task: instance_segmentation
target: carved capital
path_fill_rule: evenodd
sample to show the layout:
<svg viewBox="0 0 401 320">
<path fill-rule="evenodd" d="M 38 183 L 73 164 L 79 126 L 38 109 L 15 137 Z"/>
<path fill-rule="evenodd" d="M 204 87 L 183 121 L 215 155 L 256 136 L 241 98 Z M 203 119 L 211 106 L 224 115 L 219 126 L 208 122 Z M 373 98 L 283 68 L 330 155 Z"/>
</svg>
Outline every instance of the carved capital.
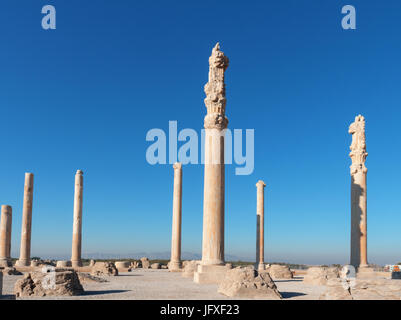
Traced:
<svg viewBox="0 0 401 320">
<path fill-rule="evenodd" d="M 366 147 L 365 124 L 365 120 L 362 115 L 358 115 L 355 119 L 355 122 L 352 123 L 349 128 L 349 132 L 352 136 L 352 143 L 350 147 L 351 151 L 349 155 L 352 161 L 351 170 L 351 175 L 352 175 L 360 171 L 367 174 L 367 169 L 365 165 L 366 159 L 368 155 L 366 151 Z"/>
<path fill-rule="evenodd" d="M 229 60 L 220 49 L 219 43 L 218 42 L 214 48 L 213 47 L 212 53 L 209 59 L 209 82 L 205 85 L 204 90 L 206 94 L 204 101 L 207 108 L 207 113 L 210 114 L 216 113 L 225 116 L 226 98 L 224 78 L 224 73 L 228 66 Z"/>
<path fill-rule="evenodd" d="M 228 125 L 228 121 L 227 117 L 218 113 L 210 113 L 212 114 L 207 114 L 204 119 L 204 125 L 205 129 L 217 129 L 221 130 L 226 129 Z"/>
</svg>

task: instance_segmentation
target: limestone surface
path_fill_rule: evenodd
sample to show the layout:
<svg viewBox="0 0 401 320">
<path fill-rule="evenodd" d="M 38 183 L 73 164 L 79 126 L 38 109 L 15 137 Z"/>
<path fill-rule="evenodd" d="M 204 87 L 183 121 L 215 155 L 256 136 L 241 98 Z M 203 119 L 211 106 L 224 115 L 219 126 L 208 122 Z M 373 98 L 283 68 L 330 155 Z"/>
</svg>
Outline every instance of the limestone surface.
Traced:
<svg viewBox="0 0 401 320">
<path fill-rule="evenodd" d="M 71 270 L 72 271 L 52 272 L 48 273 L 38 272 L 33 272 L 25 274 L 24 278 L 17 281 L 14 287 L 14 293 L 16 297 L 37 296 L 73 296 L 82 294 L 84 291 L 76 272 Z"/>
<path fill-rule="evenodd" d="M 317 285 L 326 285 L 329 280 L 332 279 L 339 278 L 339 272 L 338 268 L 332 267 L 310 267 L 307 271 L 307 273 L 304 278 L 303 282 L 308 284 Z"/>
<path fill-rule="evenodd" d="M 234 269 L 227 270 L 225 278 L 219 285 L 218 292 L 224 295 L 231 297 L 259 298 L 273 300 L 283 299 L 277 288 L 274 282 L 271 278 L 268 273 L 259 273 L 252 268 L 244 268 L 238 267 Z"/>
<path fill-rule="evenodd" d="M 355 279 L 351 281 L 337 278 L 338 279 L 332 279 L 326 283 L 328 289 L 320 297 L 321 300 L 401 300 L 401 282 L 396 280 L 386 279 Z"/>
<path fill-rule="evenodd" d="M 188 278 L 192 278 L 194 277 L 194 273 L 197 269 L 197 267 L 200 262 L 195 260 L 191 260 L 193 261 L 184 261 L 183 265 L 184 267 L 182 274 L 182 277 Z"/>
<path fill-rule="evenodd" d="M 24 195 L 23 204 L 23 214 L 22 223 L 21 238 L 20 255 L 19 259 L 16 263 L 16 265 L 21 267 L 30 265 L 31 238 L 32 213 L 33 199 L 33 187 L 34 175 L 31 173 L 25 173 Z"/>
<path fill-rule="evenodd" d="M 148 258 L 147 257 L 143 257 L 139 260 L 141 261 L 142 268 L 146 269 L 150 268 L 150 262 Z"/>
<path fill-rule="evenodd" d="M 207 113 L 204 119 L 205 135 L 204 195 L 203 208 L 202 263 L 206 265 L 214 265 L 221 266 L 224 262 L 224 201 L 225 197 L 224 144 L 224 134 L 228 124 L 228 120 L 225 114 L 226 100 L 224 77 L 224 73 L 228 66 L 229 60 L 220 49 L 219 42 L 213 49 L 209 61 L 209 79 L 204 88 L 206 95 L 204 102 L 207 109 Z"/>
<path fill-rule="evenodd" d="M 368 267 L 367 250 L 367 169 L 365 165 L 366 158 L 368 154 L 366 151 L 365 119 L 362 115 L 358 115 L 353 123 L 349 126 L 349 132 L 352 136 L 352 143 L 350 147 L 350 155 L 352 162 L 350 169 L 351 177 L 351 257 L 350 262 L 355 268 L 364 267 Z"/>
<path fill-rule="evenodd" d="M 174 177 L 173 200 L 173 210 L 172 233 L 171 252 L 171 256 L 169 264 L 169 269 L 173 272 L 177 271 L 181 271 L 181 235 L 182 213 L 182 164 L 178 162 L 173 165 L 174 171 Z"/>
<path fill-rule="evenodd" d="M 71 267 L 71 262 L 69 261 L 57 261 L 56 267 L 62 268 Z"/>
<path fill-rule="evenodd" d="M 80 272 L 78 274 L 79 279 L 81 283 L 98 283 L 109 282 L 105 279 L 100 277 L 94 276 L 88 273 L 84 273 Z"/>
<path fill-rule="evenodd" d="M 96 262 L 91 271 L 91 275 L 98 276 L 104 275 L 111 276 L 118 276 L 118 270 L 113 262 Z"/>
<path fill-rule="evenodd" d="M 270 266 L 266 269 L 266 270 L 272 278 L 281 279 L 291 279 L 293 278 L 293 274 L 288 266 L 282 265 L 278 265 L 274 264 Z"/>
<path fill-rule="evenodd" d="M 126 269 L 130 267 L 130 263 L 127 261 L 116 261 L 115 264 L 116 268 L 119 269 Z"/>
<path fill-rule="evenodd" d="M 154 263 L 151 265 L 151 269 L 161 269 L 161 264 L 159 263 Z"/>
</svg>

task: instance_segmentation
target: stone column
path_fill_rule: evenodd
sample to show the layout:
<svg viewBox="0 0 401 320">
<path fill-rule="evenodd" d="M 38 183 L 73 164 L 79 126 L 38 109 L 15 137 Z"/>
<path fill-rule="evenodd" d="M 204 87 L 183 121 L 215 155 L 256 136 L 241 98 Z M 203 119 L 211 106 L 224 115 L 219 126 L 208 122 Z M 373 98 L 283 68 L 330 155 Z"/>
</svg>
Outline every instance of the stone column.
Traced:
<svg viewBox="0 0 401 320">
<path fill-rule="evenodd" d="M 82 239 L 82 214 L 83 192 L 83 173 L 81 170 L 77 170 L 75 177 L 75 184 L 74 205 L 73 228 L 72 251 L 71 261 L 72 267 L 81 267 L 82 265 L 81 257 Z"/>
<path fill-rule="evenodd" d="M 4 204 L 1 208 L 1 213 L 0 236 L 0 267 L 7 267 L 11 266 L 11 257 L 10 253 L 11 249 L 11 239 L 12 217 L 12 207 Z"/>
<path fill-rule="evenodd" d="M 181 233 L 182 211 L 182 163 L 176 163 L 173 165 L 174 171 L 174 180 L 173 203 L 173 213 L 172 232 L 171 255 L 171 259 L 169 265 L 169 271 L 181 271 Z"/>
<path fill-rule="evenodd" d="M 220 265 L 224 264 L 224 211 L 225 191 L 224 137 L 228 122 L 225 113 L 226 100 L 225 95 L 224 73 L 228 66 L 229 60 L 220 49 L 219 44 L 216 44 L 209 59 L 209 81 L 205 86 L 205 94 L 206 92 L 205 104 L 207 108 L 207 114 L 204 119 L 205 135 L 205 154 L 204 177 L 204 199 L 203 222 L 203 232 L 202 265 Z"/>
<path fill-rule="evenodd" d="M 351 150 L 350 155 L 352 162 L 350 169 L 351 177 L 351 264 L 356 268 L 364 268 L 368 267 L 367 254 L 367 185 L 366 181 L 367 177 L 367 169 L 365 165 L 366 158 L 368 154 L 366 151 L 365 124 L 365 120 L 363 116 L 359 115 L 355 118 L 355 122 L 350 125 L 349 132 L 352 136 L 352 143 L 350 149 Z"/>
<path fill-rule="evenodd" d="M 32 213 L 33 193 L 33 189 L 34 175 L 31 173 L 25 173 L 24 197 L 23 204 L 22 230 L 21 234 L 21 238 L 20 257 L 16 264 L 18 266 L 30 266 L 31 242 Z"/>
<path fill-rule="evenodd" d="M 206 94 L 205 103 L 207 110 L 207 114 L 204 119 L 205 137 L 204 191 L 203 224 L 202 261 L 194 275 L 195 282 L 202 283 L 213 283 L 222 277 L 225 270 L 213 267 L 224 265 L 224 204 L 225 200 L 224 149 L 224 144 L 225 132 L 229 121 L 225 115 L 226 100 L 225 93 L 224 73 L 228 66 L 229 60 L 220 49 L 218 42 L 213 49 L 209 61 L 209 80 L 204 89 Z"/>
<path fill-rule="evenodd" d="M 258 265 L 258 270 L 265 270 L 264 259 L 264 187 L 267 185 L 263 181 L 259 180 L 256 185 L 257 189 L 257 228 L 256 251 L 256 262 Z"/>
</svg>

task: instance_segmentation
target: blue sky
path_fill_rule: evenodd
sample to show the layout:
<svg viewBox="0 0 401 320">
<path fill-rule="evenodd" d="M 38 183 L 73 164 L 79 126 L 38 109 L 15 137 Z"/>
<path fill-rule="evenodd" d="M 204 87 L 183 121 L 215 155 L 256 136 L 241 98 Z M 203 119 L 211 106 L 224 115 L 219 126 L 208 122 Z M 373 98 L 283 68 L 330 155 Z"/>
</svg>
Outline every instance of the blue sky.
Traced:
<svg viewBox="0 0 401 320">
<path fill-rule="evenodd" d="M 230 129 L 255 129 L 255 170 L 251 176 L 235 176 L 235 166 L 226 167 L 226 254 L 253 258 L 255 254 L 256 210 L 256 182 L 262 178 L 266 183 L 265 260 L 315 264 L 348 262 L 350 235 L 349 125 L 358 113 L 366 117 L 368 160 L 368 260 L 373 263 L 394 263 L 401 260 L 400 226 L 401 222 L 400 172 L 398 165 L 400 157 L 401 45 L 399 38 L 401 27 L 401 3 L 397 1 L 151 1 L 26 1 L 2 1 L 0 11 L 0 114 L 1 120 L 0 203 L 13 205 L 12 255 L 19 255 L 24 173 L 33 172 L 35 176 L 32 235 L 32 255 L 71 254 L 74 173 L 78 169 L 84 170 L 83 252 L 124 253 L 170 251 L 173 170 L 171 165 L 148 165 L 144 155 L 150 143 L 145 140 L 147 131 L 156 127 L 167 131 L 169 120 L 178 120 L 178 129 L 192 128 L 200 132 L 205 114 L 203 85 L 207 82 L 209 56 L 216 41 L 231 60 L 226 73 L 227 111 Z M 203 169 L 201 165 L 188 165 L 183 167 L 183 251 L 201 253 L 202 235 Z M 57 12 L 57 30 L 41 29 L 41 7 L 47 4 L 55 5 Z M 341 7 L 347 4 L 355 5 L 357 14 L 357 30 L 341 29 Z"/>
</svg>

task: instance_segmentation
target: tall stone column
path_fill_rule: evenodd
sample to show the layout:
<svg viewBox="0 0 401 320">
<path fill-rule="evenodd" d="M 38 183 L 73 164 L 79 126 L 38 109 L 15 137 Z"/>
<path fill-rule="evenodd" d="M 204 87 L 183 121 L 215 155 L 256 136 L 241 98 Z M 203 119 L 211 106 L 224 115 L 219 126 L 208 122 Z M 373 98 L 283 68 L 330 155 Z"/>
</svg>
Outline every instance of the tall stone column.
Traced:
<svg viewBox="0 0 401 320">
<path fill-rule="evenodd" d="M 174 180 L 173 203 L 173 213 L 172 232 L 171 255 L 171 259 L 169 265 L 169 270 L 174 272 L 175 271 L 181 271 L 181 265 L 182 267 L 181 258 L 181 233 L 182 211 L 182 164 L 177 162 L 173 165 L 174 171 Z"/>
<path fill-rule="evenodd" d="M 34 175 L 31 173 L 25 173 L 24 197 L 23 204 L 23 212 L 22 223 L 21 240 L 20 255 L 19 259 L 16 263 L 17 266 L 30 266 L 31 242 L 31 236 L 32 216 L 33 194 L 33 189 Z"/>
<path fill-rule="evenodd" d="M 75 177 L 75 185 L 74 204 L 73 227 L 72 252 L 71 261 L 72 267 L 81 267 L 82 265 L 81 257 L 82 239 L 82 214 L 83 192 L 83 173 L 81 170 L 77 170 Z"/>
<path fill-rule="evenodd" d="M 368 154 L 366 151 L 365 124 L 365 120 L 363 116 L 359 115 L 355 118 L 355 122 L 350 125 L 349 129 L 349 133 L 352 134 L 352 143 L 350 149 L 351 150 L 350 155 L 352 162 L 350 169 L 351 177 L 351 264 L 356 268 L 364 268 L 368 267 L 367 254 L 367 169 L 365 163 Z"/>
<path fill-rule="evenodd" d="M 267 185 L 263 181 L 259 180 L 256 185 L 257 189 L 257 228 L 256 251 L 256 263 L 258 263 L 258 270 L 265 270 L 264 259 L 264 187 Z"/>
<path fill-rule="evenodd" d="M 7 205 L 2 205 L 1 208 L 0 236 L 0 266 L 5 267 L 11 266 L 11 253 L 10 255 L 11 247 L 11 240 L 12 218 L 12 207 Z"/>
<path fill-rule="evenodd" d="M 225 114 L 226 101 L 225 92 L 224 73 L 228 66 L 229 60 L 220 49 L 218 42 L 213 49 L 209 61 L 209 80 L 205 87 L 206 98 L 205 103 L 207 110 L 207 114 L 204 119 L 205 137 L 204 190 L 203 227 L 202 258 L 201 264 L 198 268 L 198 272 L 194 273 L 194 281 L 202 283 L 215 281 L 210 277 L 200 275 L 206 273 L 213 274 L 215 278 L 219 278 L 219 268 L 208 268 L 208 266 L 220 266 L 224 265 L 224 216 L 225 186 L 224 143 L 225 131 L 229 122 Z"/>
</svg>

